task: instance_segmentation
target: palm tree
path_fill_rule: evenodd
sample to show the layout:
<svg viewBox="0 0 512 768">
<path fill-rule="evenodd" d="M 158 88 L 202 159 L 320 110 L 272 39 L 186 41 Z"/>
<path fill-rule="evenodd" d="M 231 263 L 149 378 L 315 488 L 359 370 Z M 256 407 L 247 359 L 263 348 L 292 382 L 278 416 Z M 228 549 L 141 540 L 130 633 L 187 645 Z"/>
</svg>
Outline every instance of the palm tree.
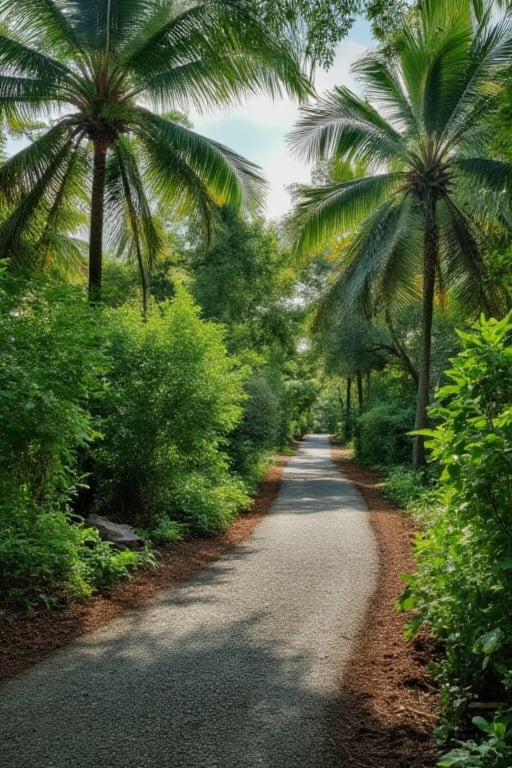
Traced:
<svg viewBox="0 0 512 768">
<path fill-rule="evenodd" d="M 448 284 L 468 306 L 478 305 L 488 311 L 495 309 L 488 291 L 475 218 L 480 203 L 488 197 L 508 202 L 512 184 L 512 166 L 488 158 L 488 117 L 494 108 L 498 70 L 511 64 L 512 28 L 508 14 L 494 22 L 490 6 L 458 0 L 424 0 L 403 27 L 396 50 L 369 52 L 355 67 L 368 98 L 361 98 L 342 86 L 304 109 L 290 140 L 296 152 L 310 161 L 333 156 L 349 161 L 366 163 L 371 173 L 348 181 L 304 189 L 295 213 L 296 249 L 308 254 L 329 238 L 346 232 L 352 235 L 347 255 L 349 264 L 343 278 L 343 300 L 352 306 L 370 304 L 375 297 L 411 300 L 421 274 L 422 315 L 415 428 L 420 431 L 428 426 L 427 407 L 429 399 L 432 320 L 436 283 L 443 292 Z M 416 437 L 413 462 L 417 468 L 424 462 L 423 438 Z"/>
<path fill-rule="evenodd" d="M 90 178 L 89 289 L 92 299 L 100 296 L 105 228 L 116 247 L 129 236 L 141 269 L 144 255 L 154 255 L 160 244 L 160 234 L 152 219 L 152 197 L 163 199 L 170 206 L 199 209 L 208 236 L 216 205 L 227 203 L 237 205 L 261 200 L 262 180 L 253 164 L 216 142 L 199 135 L 176 116 L 192 107 L 201 111 L 256 93 L 304 95 L 310 91 L 290 45 L 263 25 L 251 0 L 2 0 L 0 17 L 0 117 L 17 120 L 45 118 L 51 122 L 32 143 L 0 166 L 0 254 L 15 257 L 27 236 L 37 243 L 58 227 L 64 200 L 79 200 Z"/>
</svg>

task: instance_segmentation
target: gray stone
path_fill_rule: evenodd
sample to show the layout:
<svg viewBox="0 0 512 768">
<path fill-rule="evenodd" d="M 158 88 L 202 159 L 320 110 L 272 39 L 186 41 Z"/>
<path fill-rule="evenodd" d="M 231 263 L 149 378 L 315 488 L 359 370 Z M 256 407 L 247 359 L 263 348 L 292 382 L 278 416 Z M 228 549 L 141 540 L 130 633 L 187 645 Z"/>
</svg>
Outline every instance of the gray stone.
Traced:
<svg viewBox="0 0 512 768">
<path fill-rule="evenodd" d="M 118 524 L 105 517 L 95 514 L 91 514 L 85 521 L 87 525 L 97 528 L 102 539 L 114 543 L 117 547 L 122 548 L 136 549 L 143 546 L 143 541 L 134 531 L 132 527 L 126 524 Z"/>
</svg>

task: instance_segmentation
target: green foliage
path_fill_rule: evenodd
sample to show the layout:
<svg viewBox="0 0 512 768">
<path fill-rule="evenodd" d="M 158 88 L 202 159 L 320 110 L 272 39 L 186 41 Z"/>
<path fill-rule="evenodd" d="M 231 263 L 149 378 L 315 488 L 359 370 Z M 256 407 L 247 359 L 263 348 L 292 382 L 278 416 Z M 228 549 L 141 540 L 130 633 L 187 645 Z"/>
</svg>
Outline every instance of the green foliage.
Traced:
<svg viewBox="0 0 512 768">
<path fill-rule="evenodd" d="M 187 525 L 170 519 L 168 515 L 162 513 L 155 516 L 154 523 L 150 530 L 139 529 L 139 533 L 145 538 L 155 545 L 159 544 L 176 543 L 182 541 L 187 531 Z"/>
<path fill-rule="evenodd" d="M 432 480 L 425 471 L 413 470 L 409 464 L 403 464 L 386 468 L 386 477 L 382 485 L 383 494 L 388 497 L 404 510 L 410 510 L 415 508 L 418 504 L 422 502 L 426 503 L 426 497 L 431 492 L 432 486 Z"/>
<path fill-rule="evenodd" d="M 76 453 L 98 436 L 87 408 L 102 392 L 105 360 L 100 350 L 100 327 L 80 291 L 47 285 L 38 286 L 10 280 L 8 284 L 4 281 L 0 304 L 0 473 L 4 483 L 17 489 L 29 502 L 44 505 L 66 502 L 80 478 L 77 469 Z"/>
<path fill-rule="evenodd" d="M 85 481 L 79 466 L 79 456 L 99 437 L 90 409 L 103 394 L 107 365 L 101 346 L 102 333 L 98 317 L 78 291 L 49 283 L 37 285 L 4 276 L 0 295 L 0 590 L 8 603 L 28 607 L 49 606 L 58 600 L 81 598 L 100 585 L 112 583 L 125 575 L 138 561 L 138 555 L 117 552 L 101 540 L 94 530 L 85 528 L 79 519 L 70 516 L 70 504 L 79 488 Z"/>
<path fill-rule="evenodd" d="M 478 741 L 470 740 L 459 742 L 459 746 L 444 755 L 437 764 L 441 768 L 509 768 L 512 760 L 512 710 L 497 714 L 494 719 L 490 722 L 481 717 L 475 717 L 472 721 L 473 725 L 485 735 L 485 739 Z"/>
<path fill-rule="evenodd" d="M 185 523 L 188 529 L 194 533 L 202 535 L 212 535 L 226 529 L 235 518 L 238 513 L 249 506 L 250 502 L 243 483 L 224 474 L 216 477 L 212 477 L 205 473 L 191 471 L 175 478 L 171 496 L 171 502 L 174 516 Z"/>
<path fill-rule="evenodd" d="M 278 377 L 269 370 L 254 372 L 243 386 L 247 397 L 243 405 L 243 413 L 241 422 L 231 435 L 229 441 L 229 452 L 232 459 L 233 469 L 237 472 L 254 488 L 257 481 L 261 479 L 259 470 L 263 459 L 282 444 L 283 406 L 279 395 L 282 390 Z"/>
<path fill-rule="evenodd" d="M 86 527 L 79 518 L 72 517 L 66 508 L 43 508 L 29 505 L 24 497 L 15 498 L 11 488 L 10 495 L 2 494 L 0 505 L 0 590 L 7 605 L 20 606 L 26 609 L 37 609 L 41 604 L 48 608 L 62 600 L 67 601 L 79 599 L 89 595 L 97 588 L 112 585 L 127 577 L 140 562 L 140 554 L 130 551 L 118 551 L 109 543 L 101 540 L 96 529 Z"/>
<path fill-rule="evenodd" d="M 337 434 L 341 426 L 342 408 L 343 404 L 339 387 L 329 386 L 319 396 L 315 404 L 314 411 L 314 419 L 313 430 L 316 432 L 326 432 L 332 435 Z"/>
<path fill-rule="evenodd" d="M 374 34 L 381 38 L 387 36 L 395 29 L 398 19 L 409 8 L 405 0 L 316 0 L 312 2 L 308 0 L 262 0 L 258 6 L 271 24 L 282 34 L 286 34 L 291 25 L 296 32 L 300 45 L 304 47 L 304 55 L 313 64 L 318 64 L 326 68 L 333 64 L 336 44 L 346 36 L 351 28 L 357 15 L 363 12 L 371 23 Z"/>
<path fill-rule="evenodd" d="M 445 657 L 437 669 L 448 722 L 456 721 L 468 700 L 477 696 L 508 702 L 512 689 L 512 619 L 510 613 L 510 595 L 512 588 L 512 518 L 510 512 L 512 482 L 512 315 L 500 321 L 481 318 L 470 333 L 460 333 L 462 349 L 447 374 L 450 383 L 437 392 L 438 404 L 430 410 L 439 425 L 427 435 L 433 458 L 441 467 L 441 486 L 436 504 L 424 520 L 426 531 L 416 541 L 417 577 L 408 577 L 409 585 L 402 601 L 402 607 L 414 607 L 418 613 L 412 628 L 426 622 L 445 646 Z"/>
<path fill-rule="evenodd" d="M 89 308 L 77 297 L 77 293 L 47 286 L 41 287 L 5 279 L 2 286 L 0 324 L 0 393 L 0 466 L 3 482 L 20 491 L 30 502 L 49 503 L 65 498 L 78 478 L 73 467 L 75 449 L 91 441 L 95 435 L 90 418 L 84 407 L 89 396 L 98 390 L 102 362 L 100 354 L 87 343 L 94 345 L 94 325 L 84 328 L 84 349 L 76 345 L 76 328 L 88 324 Z"/>
<path fill-rule="evenodd" d="M 414 423 L 414 410 L 410 407 L 401 407 L 392 402 L 374 406 L 358 417 L 356 426 L 355 447 L 357 460 L 368 466 L 386 466 L 405 463 L 411 457 L 412 441 L 408 434 Z"/>
<path fill-rule="evenodd" d="M 287 421 L 289 426 L 288 438 L 301 439 L 310 429 L 313 423 L 313 407 L 318 396 L 318 387 L 313 381 L 301 378 L 289 378 L 285 383 Z"/>
<path fill-rule="evenodd" d="M 199 319 L 199 311 L 182 288 L 172 303 L 156 307 L 145 323 L 141 322 L 138 310 L 127 307 L 105 314 L 110 362 L 109 386 L 100 404 L 101 428 L 104 439 L 94 447 L 93 458 L 97 503 L 105 505 L 127 520 L 147 525 L 158 515 L 176 507 L 175 485 L 190 473 L 198 473 L 206 478 L 227 477 L 227 460 L 221 449 L 228 435 L 240 419 L 243 394 L 241 389 L 243 374 L 226 352 L 220 327 Z"/>
<path fill-rule="evenodd" d="M 189 267 L 192 274 L 191 293 L 201 306 L 204 317 L 224 323 L 228 329 L 227 343 L 234 352 L 250 349 L 275 358 L 293 354 L 298 319 L 301 313 L 285 301 L 292 295 L 295 276 L 290 264 L 290 257 L 279 242 L 275 229 L 258 219 L 244 220 L 232 207 L 220 208 L 213 246 L 207 250 L 194 232 L 196 244 L 188 255 Z"/>
</svg>

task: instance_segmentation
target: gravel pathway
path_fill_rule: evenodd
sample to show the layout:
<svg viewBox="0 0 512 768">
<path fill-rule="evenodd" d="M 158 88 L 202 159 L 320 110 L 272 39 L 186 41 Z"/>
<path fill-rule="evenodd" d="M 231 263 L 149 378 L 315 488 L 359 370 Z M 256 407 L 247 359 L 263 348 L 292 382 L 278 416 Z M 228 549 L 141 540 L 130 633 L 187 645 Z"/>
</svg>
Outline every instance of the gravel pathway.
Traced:
<svg viewBox="0 0 512 768">
<path fill-rule="evenodd" d="M 333 734 L 336 726 L 337 682 L 350 656 L 376 580 L 378 556 L 363 501 L 354 487 L 340 476 L 331 461 L 327 437 L 314 435 L 304 441 L 298 454 L 286 465 L 282 489 L 270 515 L 257 527 L 251 537 L 209 568 L 141 608 L 129 612 L 102 629 L 80 639 L 0 687 L 0 766 L 13 768 L 339 768 Z"/>
</svg>

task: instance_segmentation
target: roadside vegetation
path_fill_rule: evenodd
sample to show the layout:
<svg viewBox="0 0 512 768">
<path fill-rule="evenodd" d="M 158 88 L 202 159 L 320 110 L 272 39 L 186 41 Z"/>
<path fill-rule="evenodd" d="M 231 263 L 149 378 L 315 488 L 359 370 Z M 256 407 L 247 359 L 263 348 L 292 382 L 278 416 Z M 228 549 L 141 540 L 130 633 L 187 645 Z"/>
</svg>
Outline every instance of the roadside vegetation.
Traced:
<svg viewBox="0 0 512 768">
<path fill-rule="evenodd" d="M 512 133 L 512 9 L 509 4 L 473 0 L 270 2 L 195 0 L 183 4 L 136 0 L 3 0 L 0 17 L 0 587 L 2 612 L 36 612 L 79 599 L 128 577 L 142 563 L 155 566 L 154 546 L 222 532 L 249 505 L 273 453 L 313 428 L 336 435 L 361 465 L 379 469 L 385 492 L 414 516 L 420 531 L 415 543 L 416 573 L 406 575 L 400 610 L 411 611 L 409 634 L 426 627 L 438 643 L 432 673 L 440 688 L 443 707 L 437 732 L 444 768 L 506 768 L 512 764 L 512 626 L 510 615 L 512 560 L 512 411 Z M 289 136 L 290 149 L 314 166 L 310 185 L 294 189 L 295 208 L 283 221 L 268 223 L 261 214 L 265 183 L 253 162 L 196 133 L 189 111 L 230 103 L 256 93 L 292 96 L 302 103 L 299 121 Z M 334 48 L 361 11 L 370 20 L 377 45 L 353 68 L 361 86 L 357 94 L 342 86 L 317 98 L 310 77 L 316 66 L 332 64 Z M 145 545 L 137 551 L 114 549 L 85 521 L 92 512 L 135 527 Z M 25 143 L 17 152 L 9 142 L 22 137 Z"/>
</svg>

